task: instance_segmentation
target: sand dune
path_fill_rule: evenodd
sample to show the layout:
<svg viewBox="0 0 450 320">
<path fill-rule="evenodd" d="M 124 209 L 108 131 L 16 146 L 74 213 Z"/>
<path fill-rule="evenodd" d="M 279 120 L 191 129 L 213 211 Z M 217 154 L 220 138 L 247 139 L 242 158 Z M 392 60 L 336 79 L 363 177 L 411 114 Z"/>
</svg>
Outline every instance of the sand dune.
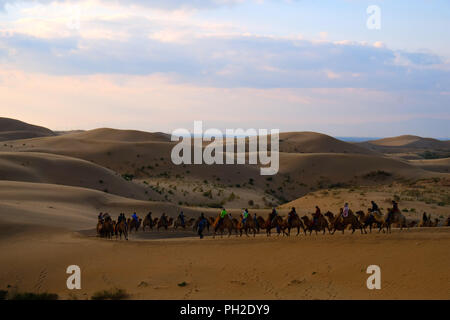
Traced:
<svg viewBox="0 0 450 320">
<path fill-rule="evenodd" d="M 150 198 L 155 199 L 160 199 L 159 195 L 149 188 L 126 180 L 116 173 L 110 170 L 90 162 L 83 160 L 64 156 L 45 153 L 23 152 L 0 152 L 0 180 L 34 182 L 75 186 L 94 189 L 135 199 L 146 200 Z"/>
<path fill-rule="evenodd" d="M 445 173 L 449 173 L 450 171 L 450 158 L 443 158 L 445 159 L 414 160 L 410 160 L 409 163 L 413 165 L 426 170 Z"/>
<path fill-rule="evenodd" d="M 419 137 L 420 136 L 406 135 L 395 137 L 357 143 L 358 146 L 364 147 L 370 150 L 382 153 L 391 154 L 407 154 L 402 157 L 412 158 L 408 153 L 415 155 L 427 151 L 431 151 L 447 158 L 450 153 L 450 145 L 449 141 L 441 141 L 436 139 Z"/>
<path fill-rule="evenodd" d="M 372 152 L 357 145 L 345 142 L 334 138 L 327 135 L 313 132 L 288 132 L 284 133 L 280 133 L 280 152 L 299 153 L 346 153 L 367 154 L 371 154 Z"/>
<path fill-rule="evenodd" d="M 90 189 L 41 183 L 0 181 L 0 221 L 12 223 L 40 225 L 41 226 L 62 228 L 70 230 L 81 230 L 94 228 L 97 221 L 97 214 L 101 211 L 110 213 L 114 218 L 121 212 L 125 212 L 129 217 L 134 210 L 142 217 L 149 211 L 155 212 L 155 216 L 159 216 L 163 211 L 170 216 L 177 216 L 180 210 L 178 206 L 166 202 L 144 201 L 126 198 Z M 187 214 L 198 216 L 200 212 L 198 208 L 182 208 Z"/>
<path fill-rule="evenodd" d="M 170 135 L 168 134 L 157 132 L 153 133 L 134 130 L 122 130 L 107 128 L 101 128 L 72 134 L 71 137 L 74 138 L 96 140 L 107 141 L 130 142 L 138 142 L 153 141 L 170 142 Z"/>
<path fill-rule="evenodd" d="M 52 131 L 46 128 L 29 124 L 18 120 L 0 117 L 0 141 L 14 140 L 21 139 L 25 139 L 37 137 L 52 136 L 56 135 Z"/>
</svg>

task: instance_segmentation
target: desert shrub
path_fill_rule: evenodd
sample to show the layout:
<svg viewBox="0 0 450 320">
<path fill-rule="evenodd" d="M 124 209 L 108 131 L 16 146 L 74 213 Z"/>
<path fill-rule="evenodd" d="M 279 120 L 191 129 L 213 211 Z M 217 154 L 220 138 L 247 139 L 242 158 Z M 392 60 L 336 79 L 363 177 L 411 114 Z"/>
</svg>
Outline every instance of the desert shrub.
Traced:
<svg viewBox="0 0 450 320">
<path fill-rule="evenodd" d="M 59 299 L 57 294 L 44 292 L 44 293 L 21 292 L 17 292 L 8 297 L 9 300 L 55 300 Z"/>
<path fill-rule="evenodd" d="M 392 174 L 388 172 L 381 170 L 376 170 L 378 171 L 373 171 L 366 174 L 365 177 L 368 178 L 386 178 L 392 176 Z"/>
<path fill-rule="evenodd" d="M 248 202 L 249 206 L 253 206 L 254 205 L 254 201 L 253 200 L 249 200 Z"/>
<path fill-rule="evenodd" d="M 205 192 L 204 191 L 203 196 L 204 196 L 208 198 L 212 199 L 212 190 L 210 190 Z"/>
<path fill-rule="evenodd" d="M 125 299 L 129 297 L 129 293 L 128 295 L 125 290 L 116 288 L 113 289 L 100 291 L 99 291 L 95 293 L 94 294 L 91 298 L 93 300 L 118 300 Z"/>
<path fill-rule="evenodd" d="M 124 173 L 126 174 L 122 174 L 122 176 L 125 180 L 130 181 L 132 181 L 134 177 L 134 175 L 132 174 Z"/>
</svg>

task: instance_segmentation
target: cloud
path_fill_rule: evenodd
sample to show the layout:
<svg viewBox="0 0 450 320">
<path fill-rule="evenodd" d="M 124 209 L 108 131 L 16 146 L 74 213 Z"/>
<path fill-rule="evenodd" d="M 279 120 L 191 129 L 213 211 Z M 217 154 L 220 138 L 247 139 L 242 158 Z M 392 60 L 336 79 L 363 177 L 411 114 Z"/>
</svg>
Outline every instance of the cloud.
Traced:
<svg viewBox="0 0 450 320">
<path fill-rule="evenodd" d="M 443 62 L 438 56 L 432 54 L 398 51 L 361 44 L 337 44 L 329 42 L 314 43 L 310 41 L 263 36 L 257 36 L 233 34 L 228 36 L 214 35 L 207 36 L 199 35 L 187 36 L 181 31 L 170 33 L 149 27 L 153 32 L 142 31 L 131 35 L 124 35 L 120 40 L 104 38 L 85 38 L 76 35 L 59 38 L 40 38 L 16 33 L 0 35 L 0 47 L 10 49 L 6 55 L 0 56 L 2 61 L 24 70 L 54 74 L 62 74 L 66 75 L 107 73 L 148 75 L 162 73 L 170 74 L 173 79 L 180 82 L 220 87 L 239 87 L 272 88 L 280 87 L 309 88 L 321 87 L 342 88 L 348 87 L 390 90 L 408 89 L 450 91 L 450 75 Z"/>
<path fill-rule="evenodd" d="M 55 129 L 90 129 L 98 127 L 112 127 L 166 132 L 180 127 L 191 128 L 194 120 L 203 119 L 206 127 L 224 128 L 278 128 L 283 131 L 302 130 L 318 131 L 336 135 L 376 136 L 416 131 L 424 135 L 449 136 L 448 126 L 441 125 L 450 118 L 445 106 L 450 102 L 450 95 L 440 95 L 436 97 L 429 93 L 411 91 L 391 92 L 353 88 L 263 88 L 219 88 L 176 83 L 167 75 L 96 75 L 60 76 L 25 72 L 0 65 L 0 95 L 3 101 L 0 109 L 3 116 L 18 118 Z M 430 127 L 421 127 L 420 123 L 425 124 Z M 427 109 L 422 108 L 426 103 Z"/>
</svg>

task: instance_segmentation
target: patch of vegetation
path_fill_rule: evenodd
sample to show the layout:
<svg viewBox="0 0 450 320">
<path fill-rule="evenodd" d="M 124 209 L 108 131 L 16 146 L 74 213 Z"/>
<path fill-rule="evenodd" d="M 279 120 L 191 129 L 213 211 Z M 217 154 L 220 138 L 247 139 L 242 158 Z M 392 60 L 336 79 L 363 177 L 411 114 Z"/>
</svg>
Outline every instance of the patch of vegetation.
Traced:
<svg viewBox="0 0 450 320">
<path fill-rule="evenodd" d="M 183 287 L 187 286 L 187 284 L 184 280 L 183 282 L 179 283 L 178 284 L 179 287 Z"/>
<path fill-rule="evenodd" d="M 417 154 L 424 159 L 437 159 L 450 157 L 450 153 L 439 153 L 433 152 L 426 150 L 428 151 L 426 151 L 422 153 Z"/>
<path fill-rule="evenodd" d="M 120 300 L 125 299 L 129 297 L 129 295 L 126 291 L 122 289 L 114 288 L 114 289 L 99 291 L 95 293 L 94 294 L 91 298 L 93 300 Z"/>
<path fill-rule="evenodd" d="M 44 293 L 21 292 L 20 292 L 18 292 L 8 296 L 8 300 L 55 300 L 59 299 L 57 294 L 44 292 Z"/>
<path fill-rule="evenodd" d="M 134 179 L 134 175 L 133 174 L 125 173 L 126 174 L 122 174 L 122 176 L 125 180 L 130 181 L 132 181 Z"/>
<path fill-rule="evenodd" d="M 376 170 L 378 171 L 373 171 L 368 173 L 363 177 L 367 178 L 372 179 L 382 178 L 386 178 L 392 176 L 392 174 L 383 170 Z"/>
</svg>

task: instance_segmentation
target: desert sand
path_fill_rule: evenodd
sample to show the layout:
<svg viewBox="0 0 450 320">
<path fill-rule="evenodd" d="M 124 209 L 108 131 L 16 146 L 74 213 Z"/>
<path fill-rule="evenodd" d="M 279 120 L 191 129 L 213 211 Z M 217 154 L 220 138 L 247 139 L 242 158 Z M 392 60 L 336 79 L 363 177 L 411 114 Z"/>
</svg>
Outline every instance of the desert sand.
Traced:
<svg viewBox="0 0 450 320">
<path fill-rule="evenodd" d="M 352 144 L 321 134 L 309 132 L 282 133 L 280 137 L 280 172 L 273 177 L 259 176 L 259 165 L 187 165 L 175 166 L 169 158 L 173 145 L 168 134 L 106 128 L 58 134 L 48 129 L 9 119 L 1 119 L 9 125 L 0 129 L 4 141 L 0 145 L 0 290 L 57 293 L 61 299 L 89 299 L 97 291 L 116 288 L 125 289 L 132 299 L 449 299 L 450 228 L 444 226 L 450 211 L 450 179 L 448 158 L 424 159 L 420 157 L 424 150 L 437 155 L 446 153 L 448 142 L 409 136 Z M 142 218 L 151 210 L 155 218 L 165 213 L 174 219 L 182 209 L 188 218 L 197 218 L 201 212 L 214 217 L 223 205 L 236 219 L 245 207 L 265 218 L 274 205 L 284 217 L 293 206 L 302 215 L 310 215 L 316 206 L 337 213 L 346 201 L 353 210 L 366 210 L 374 199 L 384 212 L 395 199 L 407 220 L 419 222 L 424 211 L 439 222 L 436 228 L 394 229 L 393 233 L 352 234 L 281 236 L 260 234 L 255 237 L 212 238 L 210 233 L 201 241 L 192 230 L 139 231 L 130 235 L 130 241 L 98 238 L 95 231 L 98 212 L 109 212 L 115 220 L 122 211 L 129 217 L 134 211 Z M 82 290 L 69 291 L 66 287 L 66 267 L 73 264 L 80 265 L 82 272 Z M 366 268 L 373 264 L 380 265 L 382 273 L 382 290 L 368 290 Z"/>
</svg>

